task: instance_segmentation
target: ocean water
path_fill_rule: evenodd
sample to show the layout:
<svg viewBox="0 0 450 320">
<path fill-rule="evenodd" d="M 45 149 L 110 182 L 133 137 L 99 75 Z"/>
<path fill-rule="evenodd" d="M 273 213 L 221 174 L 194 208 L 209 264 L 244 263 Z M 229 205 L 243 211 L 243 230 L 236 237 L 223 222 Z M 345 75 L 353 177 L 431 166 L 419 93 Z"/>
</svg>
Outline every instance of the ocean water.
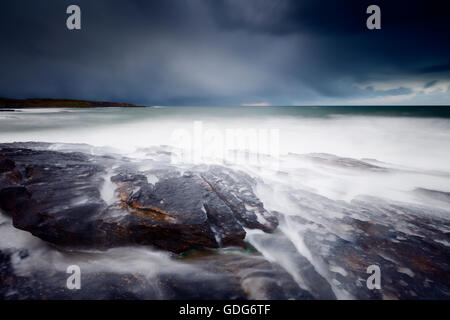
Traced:
<svg viewBox="0 0 450 320">
<path fill-rule="evenodd" d="M 226 108 L 184 107 L 70 109 L 32 109 L 0 113 L 0 143 L 34 141 L 54 143 L 51 149 L 63 151 L 77 150 L 94 154 L 116 153 L 144 162 L 147 148 L 169 148 L 175 156 L 171 159 L 174 164 L 199 163 L 214 163 L 245 171 L 257 181 L 255 192 L 268 210 L 277 211 L 280 215 L 279 231 L 273 235 L 248 229 L 247 239 L 268 261 L 279 265 L 290 274 L 300 287 L 320 298 L 327 295 L 305 272 L 305 262 L 319 278 L 326 281 L 337 298 L 348 299 L 361 297 L 360 286 L 351 285 L 343 280 L 348 273 L 345 264 L 334 256 L 336 248 L 344 242 L 364 252 L 355 236 L 359 232 L 352 223 L 344 222 L 349 218 L 377 223 L 405 235 L 421 237 L 425 243 L 433 243 L 449 253 L 449 239 L 441 236 L 449 233 L 450 208 L 450 107 L 356 107 L 232 107 Z M 120 273 L 126 268 L 144 273 L 170 267 L 173 272 L 191 272 L 194 267 L 178 261 L 174 264 L 168 254 L 144 248 L 119 248 L 93 256 L 79 258 L 85 269 L 97 269 L 105 266 Z M 35 248 L 28 262 L 15 265 L 18 273 L 25 274 L 34 268 L 61 268 L 75 258 L 40 246 L 40 241 L 3 223 L 0 227 L 1 248 Z M 446 223 L 434 226 L 432 220 L 427 220 L 436 233 L 421 229 L 410 220 L 419 219 L 437 219 Z M 394 260 L 393 253 L 381 248 L 376 254 L 382 262 Z M 407 266 L 397 261 L 399 270 L 409 270 Z M 106 188 L 102 193 L 112 197 L 112 191 Z M 390 295 L 401 295 L 395 286 Z M 424 294 L 417 289 L 416 295 Z"/>
<path fill-rule="evenodd" d="M 203 131 L 217 130 L 225 136 L 227 130 L 251 129 L 256 131 L 265 130 L 279 130 L 279 154 L 298 153 L 328 153 L 344 157 L 361 158 L 369 158 L 401 165 L 410 165 L 430 170 L 437 169 L 447 169 L 450 157 L 449 139 L 450 131 L 450 107 L 353 107 L 227 107 L 179 107 L 145 108 L 53 109 L 22 110 L 0 113 L 0 142 L 27 141 L 39 141 L 67 143 L 84 143 L 96 146 L 106 146 L 114 148 L 121 152 L 132 152 L 138 148 L 162 145 L 177 145 L 176 130 L 184 130 L 193 135 L 195 122 L 201 122 Z"/>
</svg>

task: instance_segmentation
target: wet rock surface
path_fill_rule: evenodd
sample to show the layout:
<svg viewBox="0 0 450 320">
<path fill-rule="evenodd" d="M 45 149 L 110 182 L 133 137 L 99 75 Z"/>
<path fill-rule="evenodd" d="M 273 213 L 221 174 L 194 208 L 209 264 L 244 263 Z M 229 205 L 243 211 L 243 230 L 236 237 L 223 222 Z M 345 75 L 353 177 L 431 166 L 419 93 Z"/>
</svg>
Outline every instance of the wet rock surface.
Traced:
<svg viewBox="0 0 450 320">
<path fill-rule="evenodd" d="M 285 258 L 286 251 L 278 253 L 279 261 L 296 261 L 296 272 L 304 277 L 303 281 L 316 298 L 330 298 L 334 295 L 341 299 L 450 299 L 450 220 L 441 217 L 448 216 L 448 211 L 400 202 L 389 202 L 379 198 L 367 197 L 359 197 L 349 203 L 335 201 L 303 191 L 291 190 L 291 199 L 299 211 L 305 213 L 302 217 L 280 217 L 280 227 L 285 229 L 284 234 L 279 235 L 279 241 L 289 242 L 300 235 L 304 246 L 300 251 L 292 250 L 289 259 Z M 367 280 L 372 273 L 367 271 L 369 266 L 378 266 L 381 271 L 381 290 L 368 290 Z M 261 233 L 257 242 L 262 246 L 258 249 L 262 252 L 275 245 L 272 239 Z M 307 262 L 299 252 L 311 257 Z M 309 262 L 316 267 L 311 268 Z"/>
<path fill-rule="evenodd" d="M 51 243 L 64 246 L 105 248 L 128 244 L 150 245 L 174 252 L 181 252 L 194 248 L 215 248 L 227 246 L 244 246 L 245 228 L 257 228 L 269 232 L 274 230 L 278 224 L 276 218 L 264 209 L 263 205 L 252 191 L 252 180 L 247 174 L 216 166 L 195 168 L 191 171 L 182 173 L 172 168 L 167 168 L 142 172 L 125 161 L 106 157 L 91 156 L 81 153 L 17 148 L 0 145 L 0 208 L 12 216 L 15 227 L 25 230 L 42 239 Z M 105 184 L 112 183 L 117 199 L 110 205 L 102 198 L 101 191 Z M 159 177 L 156 183 L 149 183 L 145 174 L 154 174 Z M 109 181 L 104 181 L 107 169 L 116 166 Z"/>
<path fill-rule="evenodd" d="M 101 271 L 82 272 L 82 287 L 78 290 L 69 290 L 66 285 L 68 274 L 62 270 L 38 270 L 22 275 L 17 275 L 14 271 L 14 264 L 25 262 L 30 258 L 26 252 L 10 250 L 0 252 L 0 298 L 6 300 L 28 299 L 35 300 L 70 299 L 117 299 L 121 300 L 140 299 L 168 299 L 187 300 L 222 299 L 226 300 L 247 299 L 313 299 L 312 295 L 297 286 L 289 274 L 281 268 L 268 262 L 262 257 L 256 254 L 245 254 L 241 251 L 222 253 L 202 251 L 190 253 L 188 257 L 176 258 L 192 268 L 185 270 L 181 273 L 170 270 L 160 270 L 156 273 L 151 275 L 131 271 L 124 273 Z"/>
</svg>

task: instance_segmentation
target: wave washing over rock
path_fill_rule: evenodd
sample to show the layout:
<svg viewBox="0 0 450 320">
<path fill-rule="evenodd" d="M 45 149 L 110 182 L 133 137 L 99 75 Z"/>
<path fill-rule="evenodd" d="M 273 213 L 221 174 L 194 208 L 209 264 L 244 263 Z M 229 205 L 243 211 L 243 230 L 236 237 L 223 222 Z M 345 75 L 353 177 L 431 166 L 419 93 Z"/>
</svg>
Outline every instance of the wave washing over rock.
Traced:
<svg viewBox="0 0 450 320">
<path fill-rule="evenodd" d="M 370 159 L 343 158 L 329 154 L 286 154 L 280 158 L 280 169 L 276 171 L 253 166 L 170 164 L 171 151 L 170 147 L 154 147 L 139 150 L 144 155 L 136 159 L 84 144 L 0 143 L 0 284 L 0 298 L 7 299 L 250 299 L 378 299 L 450 298 L 450 202 L 448 194 L 433 187 L 449 183 L 449 173 L 406 168 Z M 82 289 L 73 291 L 66 289 L 66 267 L 77 264 L 82 269 Z M 371 265 L 381 266 L 382 290 L 369 290 L 366 285 L 367 269 Z M 408 188 L 408 181 L 423 181 L 422 187 Z"/>
</svg>

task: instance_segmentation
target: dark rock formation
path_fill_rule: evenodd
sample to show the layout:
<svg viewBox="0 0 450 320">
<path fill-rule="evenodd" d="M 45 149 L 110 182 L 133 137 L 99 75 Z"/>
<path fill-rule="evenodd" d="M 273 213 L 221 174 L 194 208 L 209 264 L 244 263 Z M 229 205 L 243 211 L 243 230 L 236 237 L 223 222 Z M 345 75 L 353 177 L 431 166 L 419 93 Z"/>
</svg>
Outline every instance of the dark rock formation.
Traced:
<svg viewBox="0 0 450 320">
<path fill-rule="evenodd" d="M 93 101 L 81 100 L 57 99 L 16 99 L 0 98 L 0 111 L 15 111 L 13 110 L 1 110 L 4 108 L 67 108 L 84 108 L 107 107 L 143 107 L 145 106 L 135 104 L 114 102 Z"/>
<path fill-rule="evenodd" d="M 15 148 L 10 145 L 0 145 L 0 208 L 12 216 L 15 227 L 25 230 L 46 241 L 63 246 L 104 248 L 130 244 L 152 245 L 162 249 L 177 252 L 199 247 L 216 248 L 224 246 L 244 246 L 245 228 L 257 228 L 269 232 L 277 227 L 277 219 L 265 210 L 262 204 L 252 191 L 252 180 L 248 175 L 219 167 L 193 168 L 191 172 L 180 173 L 170 167 L 153 173 L 160 178 L 155 184 L 148 183 L 146 176 L 125 163 L 111 157 L 97 157 L 73 152 L 69 153 L 23 148 Z M 110 180 L 116 187 L 117 201 L 109 205 L 102 197 L 100 191 L 104 184 L 110 182 L 105 180 L 106 172 L 114 165 L 118 166 Z"/>
<path fill-rule="evenodd" d="M 215 299 L 312 299 L 311 295 L 299 287 L 288 273 L 278 266 L 270 263 L 257 254 L 244 254 L 240 250 L 223 254 L 218 254 L 213 251 L 199 251 L 189 252 L 187 256 L 180 257 L 175 263 L 182 261 L 187 267 L 181 272 L 175 272 L 171 270 L 160 270 L 151 276 L 138 273 L 133 270 L 123 273 L 116 273 L 108 271 L 82 269 L 80 290 L 69 290 L 66 286 L 68 274 L 63 270 L 30 270 L 26 274 L 18 275 L 14 272 L 13 261 L 17 264 L 24 263 L 31 258 L 26 251 L 7 250 L 0 252 L 0 300 L 7 300 L 27 299 L 31 300 L 112 299 L 116 300 L 141 299 L 190 299 L 194 300 Z"/>
</svg>

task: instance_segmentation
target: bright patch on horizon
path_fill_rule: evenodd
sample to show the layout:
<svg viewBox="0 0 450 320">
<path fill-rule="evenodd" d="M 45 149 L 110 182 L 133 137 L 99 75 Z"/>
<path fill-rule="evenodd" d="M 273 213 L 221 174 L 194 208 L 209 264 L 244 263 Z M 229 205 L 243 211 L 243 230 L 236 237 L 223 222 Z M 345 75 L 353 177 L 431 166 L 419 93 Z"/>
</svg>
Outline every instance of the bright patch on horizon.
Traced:
<svg viewBox="0 0 450 320">
<path fill-rule="evenodd" d="M 241 106 L 270 106 L 272 105 L 268 102 L 259 102 L 255 103 L 242 103 Z"/>
</svg>

